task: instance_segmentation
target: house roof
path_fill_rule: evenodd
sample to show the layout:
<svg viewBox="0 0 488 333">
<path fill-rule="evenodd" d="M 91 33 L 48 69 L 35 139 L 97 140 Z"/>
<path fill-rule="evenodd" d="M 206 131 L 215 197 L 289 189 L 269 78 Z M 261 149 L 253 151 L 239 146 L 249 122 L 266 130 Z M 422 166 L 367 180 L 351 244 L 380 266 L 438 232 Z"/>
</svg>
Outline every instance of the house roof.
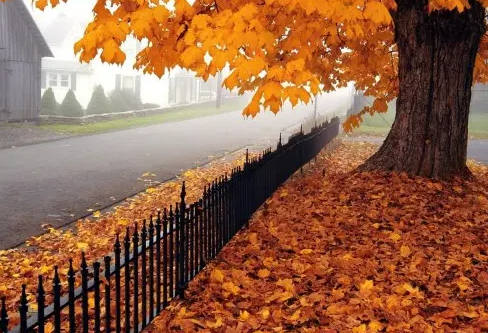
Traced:
<svg viewBox="0 0 488 333">
<path fill-rule="evenodd" d="M 13 5 L 15 6 L 20 16 L 26 24 L 30 32 L 39 46 L 40 53 L 42 57 L 52 57 L 54 56 L 42 34 L 33 18 L 28 9 L 22 0 L 12 0 Z"/>
<path fill-rule="evenodd" d="M 81 63 L 75 60 L 65 60 L 54 58 L 46 58 L 42 60 L 42 69 L 45 70 L 60 71 L 69 72 L 88 73 L 92 73 L 92 68 L 91 64 Z"/>
<path fill-rule="evenodd" d="M 57 17 L 52 20 L 50 24 L 43 29 L 43 33 L 45 37 L 48 44 L 52 46 L 59 46 L 64 44 L 69 35 L 76 32 L 76 30 L 79 30 L 80 38 L 82 34 L 86 25 L 85 22 L 78 18 L 69 17 L 63 13 L 60 13 Z"/>
</svg>

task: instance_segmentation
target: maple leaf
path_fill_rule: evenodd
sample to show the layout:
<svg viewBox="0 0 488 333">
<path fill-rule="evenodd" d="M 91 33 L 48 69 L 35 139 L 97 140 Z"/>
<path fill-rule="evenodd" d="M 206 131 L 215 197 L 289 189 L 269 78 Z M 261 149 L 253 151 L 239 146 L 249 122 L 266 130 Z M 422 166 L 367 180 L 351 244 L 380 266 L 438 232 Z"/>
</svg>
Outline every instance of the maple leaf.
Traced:
<svg viewBox="0 0 488 333">
<path fill-rule="evenodd" d="M 372 289 L 373 289 L 374 285 L 374 282 L 371 280 L 367 280 L 365 281 L 360 285 L 360 289 L 363 290 L 368 291 Z"/>
<path fill-rule="evenodd" d="M 224 279 L 224 275 L 221 270 L 218 269 L 214 269 L 211 274 L 211 279 L 216 282 L 223 283 Z"/>
<path fill-rule="evenodd" d="M 239 319 L 243 321 L 247 321 L 249 318 L 249 313 L 245 310 L 243 311 L 241 311 L 240 314 Z"/>
<path fill-rule="evenodd" d="M 77 248 L 83 251 L 86 251 L 88 248 L 89 244 L 84 242 L 80 242 L 76 244 Z"/>
<path fill-rule="evenodd" d="M 391 237 L 389 238 L 396 242 L 400 240 L 401 239 L 401 235 L 400 235 L 396 233 L 391 233 L 389 237 Z"/>
<path fill-rule="evenodd" d="M 270 273 L 270 271 L 266 269 L 260 269 L 258 272 L 258 276 L 261 278 L 265 278 L 269 277 Z"/>
<path fill-rule="evenodd" d="M 470 286 L 471 284 L 471 280 L 470 282 L 469 278 L 463 276 L 456 282 L 460 290 L 463 291 L 467 290 Z"/>
<path fill-rule="evenodd" d="M 408 257 L 411 253 L 411 251 L 409 247 L 404 245 L 405 246 L 401 246 L 400 251 L 401 256 L 404 257 Z"/>
<path fill-rule="evenodd" d="M 237 295 L 239 294 L 240 288 L 237 286 L 232 282 L 226 282 L 222 284 L 222 288 L 227 291 L 233 293 L 231 294 Z"/>
<path fill-rule="evenodd" d="M 371 1 L 366 3 L 366 7 L 364 12 L 364 16 L 369 19 L 376 23 L 390 23 L 392 19 L 388 11 L 388 10 L 382 2 L 378 1 Z"/>
<path fill-rule="evenodd" d="M 250 243 L 256 245 L 258 242 L 257 233 L 251 233 L 248 238 Z"/>
<path fill-rule="evenodd" d="M 291 292 L 295 292 L 295 288 L 291 279 L 280 279 L 277 283 L 276 281 L 276 285 L 279 286 L 283 287 L 286 291 Z"/>
</svg>

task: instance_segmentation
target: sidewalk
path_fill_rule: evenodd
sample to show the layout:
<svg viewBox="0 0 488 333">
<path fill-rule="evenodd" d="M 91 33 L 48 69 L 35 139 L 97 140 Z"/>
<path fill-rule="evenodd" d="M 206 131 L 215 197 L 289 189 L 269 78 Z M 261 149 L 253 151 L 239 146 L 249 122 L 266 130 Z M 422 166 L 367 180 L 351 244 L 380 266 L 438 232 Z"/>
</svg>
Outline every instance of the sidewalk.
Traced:
<svg viewBox="0 0 488 333">
<path fill-rule="evenodd" d="M 488 231 L 488 167 L 475 166 L 474 171 L 481 182 L 445 183 L 404 176 L 349 172 L 374 152 L 377 147 L 367 143 L 347 142 L 329 157 L 321 155 L 317 163 L 302 176 L 298 173 L 284 186 L 253 216 L 248 229 L 242 231 L 223 249 L 218 258 L 190 283 L 185 300 L 176 300 L 148 327 L 147 332 L 217 332 L 221 333 L 308 332 L 324 333 L 419 332 L 481 332 L 488 329 L 488 300 L 486 293 L 488 285 L 488 247 L 485 236 Z"/>
<path fill-rule="evenodd" d="M 33 124 L 0 124 L 0 149 L 16 147 L 44 142 L 57 140 L 69 137 L 70 136 L 50 131 L 40 128 Z"/>
<path fill-rule="evenodd" d="M 488 166 L 488 140 L 471 139 L 468 143 L 468 159 L 472 159 L 484 164 Z M 344 140 L 354 141 L 361 142 L 367 142 L 380 145 L 386 137 L 379 136 L 363 135 L 354 135 L 352 136 L 348 136 L 344 137 Z"/>
</svg>

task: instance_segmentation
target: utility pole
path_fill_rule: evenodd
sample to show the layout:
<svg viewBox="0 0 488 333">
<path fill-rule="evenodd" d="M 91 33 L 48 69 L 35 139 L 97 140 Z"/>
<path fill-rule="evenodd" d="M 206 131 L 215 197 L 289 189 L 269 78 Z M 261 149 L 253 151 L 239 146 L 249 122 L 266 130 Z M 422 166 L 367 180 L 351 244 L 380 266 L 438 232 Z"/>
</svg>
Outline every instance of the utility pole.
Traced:
<svg viewBox="0 0 488 333">
<path fill-rule="evenodd" d="M 222 78 L 222 73 L 220 70 L 217 75 L 217 84 L 216 103 L 216 108 L 220 108 L 221 107 L 222 99 L 222 83 L 223 79 Z"/>
<path fill-rule="evenodd" d="M 317 123 L 317 116 L 318 100 L 318 94 L 315 95 L 314 108 L 314 125 L 318 124 Z"/>
</svg>

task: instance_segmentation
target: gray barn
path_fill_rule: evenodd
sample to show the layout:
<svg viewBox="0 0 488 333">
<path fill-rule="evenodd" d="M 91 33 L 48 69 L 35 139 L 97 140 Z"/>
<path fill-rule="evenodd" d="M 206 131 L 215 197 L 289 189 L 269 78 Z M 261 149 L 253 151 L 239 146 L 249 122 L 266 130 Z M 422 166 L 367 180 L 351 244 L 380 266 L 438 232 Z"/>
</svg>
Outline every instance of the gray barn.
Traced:
<svg viewBox="0 0 488 333">
<path fill-rule="evenodd" d="M 5 2 L 0 2 L 0 121 L 32 120 L 38 118 L 40 113 L 41 83 L 41 57 L 54 57 L 27 8 L 22 0 L 10 0 Z"/>
</svg>

